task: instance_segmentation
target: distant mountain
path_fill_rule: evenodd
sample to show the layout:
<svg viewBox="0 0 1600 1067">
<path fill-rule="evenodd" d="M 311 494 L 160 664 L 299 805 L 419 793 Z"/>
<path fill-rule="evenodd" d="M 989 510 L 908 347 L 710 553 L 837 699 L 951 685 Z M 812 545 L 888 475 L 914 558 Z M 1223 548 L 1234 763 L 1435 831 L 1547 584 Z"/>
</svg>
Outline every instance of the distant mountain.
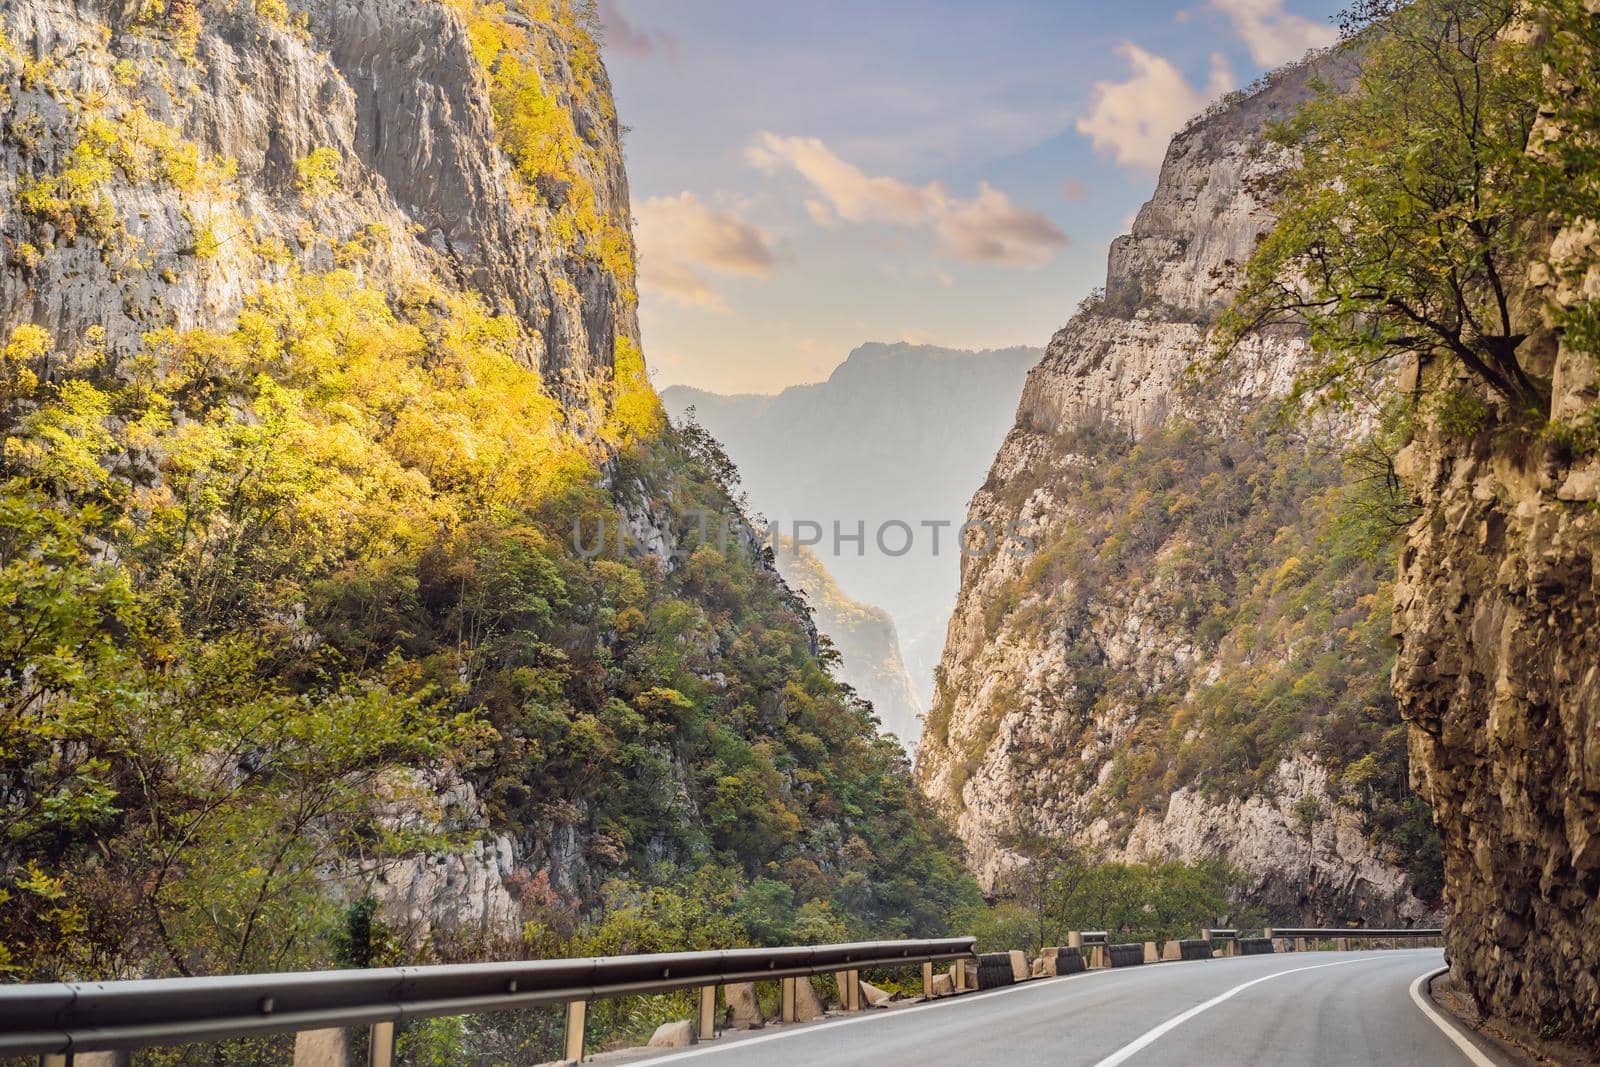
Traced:
<svg viewBox="0 0 1600 1067">
<path fill-rule="evenodd" d="M 854 350 L 825 382 L 792 387 L 776 395 L 720 395 L 684 386 L 666 388 L 661 400 L 676 420 L 693 406 L 697 421 L 719 439 L 738 466 L 753 508 L 792 534 L 795 522 L 819 523 L 823 540 L 814 549 L 850 598 L 883 607 L 894 619 L 921 706 L 926 706 L 959 582 L 960 557 L 954 533 L 966 519 L 967 504 L 1013 421 L 1026 372 L 1042 357 L 1042 349 L 1022 347 L 974 352 L 905 343 L 867 343 Z M 861 525 L 865 544 L 850 540 Z M 834 522 L 840 523 L 840 542 L 834 545 Z M 897 556 L 909 533 L 910 550 Z"/>
<path fill-rule="evenodd" d="M 921 735 L 920 706 L 903 659 L 894 621 L 884 609 L 852 600 L 841 589 L 816 554 L 785 539 L 775 547 L 775 562 L 786 583 L 802 593 L 812 609 L 817 627 L 830 638 L 841 657 L 839 676 L 874 705 L 884 732 L 894 735 L 910 749 Z"/>
</svg>

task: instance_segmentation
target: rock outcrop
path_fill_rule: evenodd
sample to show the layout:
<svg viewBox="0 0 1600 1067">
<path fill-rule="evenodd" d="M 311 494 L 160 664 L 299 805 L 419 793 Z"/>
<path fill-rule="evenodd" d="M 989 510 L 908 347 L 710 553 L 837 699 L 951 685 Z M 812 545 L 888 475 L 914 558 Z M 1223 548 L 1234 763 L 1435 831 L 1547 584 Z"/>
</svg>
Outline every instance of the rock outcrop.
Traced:
<svg viewBox="0 0 1600 1067">
<path fill-rule="evenodd" d="M 179 331 L 229 320 L 261 281 L 284 277 L 292 267 L 326 270 L 360 256 L 362 273 L 376 284 L 399 287 L 422 277 L 478 292 L 493 306 L 537 325 L 524 358 L 538 366 L 574 427 L 590 434 L 599 428 L 617 335 L 638 340 L 630 285 L 553 235 L 554 211 L 517 191 L 507 155 L 498 147 L 489 97 L 461 9 L 440 2 L 311 0 L 270 19 L 248 4 L 178 4 L 193 18 L 144 13 L 126 3 L 32 0 L 5 7 L 0 29 L 24 70 L 11 97 L 0 152 L 6 207 L 3 230 L 8 255 L 26 269 L 0 272 L 0 333 L 30 321 L 63 338 L 99 326 L 112 360 L 133 356 L 146 333 L 166 326 Z M 628 195 L 618 128 L 602 70 L 593 91 L 579 92 L 571 43 L 537 20 L 522 20 L 547 86 L 600 148 L 574 160 L 602 216 L 627 220 Z M 104 142 L 108 183 L 93 204 L 19 208 L 18 194 L 85 161 L 85 133 Z M 325 159 L 326 173 L 308 179 L 306 164 Z"/>
<path fill-rule="evenodd" d="M 307 0 L 292 9 L 253 4 L 159 5 L 31 0 L 0 11 L 6 118 L 0 134 L 0 229 L 9 268 L 0 272 L 0 336 L 28 323 L 101 359 L 115 374 L 137 374 L 138 361 L 190 331 L 233 324 L 264 286 L 347 269 L 358 283 L 403 299 L 439 300 L 464 292 L 532 327 L 518 332 L 516 358 L 538 370 L 559 428 L 601 460 L 609 450 L 605 427 L 618 394 L 616 351 L 639 344 L 631 272 L 603 268 L 584 235 L 560 235 L 559 200 L 529 194 L 500 143 L 483 66 L 473 52 L 472 4 Z M 515 937 L 522 918 L 503 881 L 522 857 L 501 832 L 460 853 L 422 857 L 385 868 L 375 884 L 393 922 L 419 944 L 436 928 L 467 939 Z M 592 193 L 592 211 L 626 239 L 630 206 L 617 125 L 603 68 L 588 69 L 555 23 L 496 13 L 525 36 L 521 46 L 590 149 L 571 158 L 573 180 Z M 454 829 L 488 827 L 470 787 L 458 782 L 438 799 L 467 813 Z"/>
<path fill-rule="evenodd" d="M 1413 893 L 1422 851 L 1406 834 L 1427 835 L 1426 815 L 1406 793 L 1402 730 L 1381 680 L 1389 665 L 1384 565 L 1347 560 L 1335 568 L 1319 563 L 1345 477 L 1335 446 L 1354 443 L 1363 427 L 1329 422 L 1315 427 L 1316 447 L 1278 431 L 1269 417 L 1304 362 L 1303 342 L 1289 334 L 1258 338 L 1235 353 L 1221 373 L 1196 380 L 1189 369 L 1206 352 L 1206 325 L 1224 301 L 1229 264 L 1245 257 L 1272 220 L 1251 191 L 1254 180 L 1276 163 L 1265 127 L 1294 112 L 1314 76 L 1347 77 L 1332 57 L 1280 71 L 1255 91 L 1224 101 L 1173 138 L 1153 197 L 1110 253 L 1107 285 L 1056 336 L 1027 381 L 1014 426 L 970 506 L 969 521 L 1011 534 L 1002 545 L 963 560 L 962 584 L 916 769 L 923 791 L 952 819 L 984 884 L 996 886 L 1015 859 L 1004 845 L 1013 831 L 1059 835 L 1114 859 L 1222 857 L 1249 873 L 1252 898 L 1278 917 L 1326 920 L 1350 914 L 1388 921 L 1421 918 L 1437 906 L 1436 880 Z"/>
<path fill-rule="evenodd" d="M 1549 432 L 1531 443 L 1487 394 L 1483 427 L 1466 438 L 1428 422 L 1396 463 L 1422 508 L 1403 549 L 1393 624 L 1400 648 L 1394 672 L 1394 690 L 1409 723 L 1415 781 L 1439 817 L 1451 913 L 1446 942 L 1453 967 L 1486 1012 L 1510 1017 L 1546 1035 L 1600 1042 L 1600 751 L 1600 460 Z M 1523 323 L 1529 335 L 1520 352 L 1533 373 L 1552 381 L 1551 426 L 1583 426 L 1600 400 L 1595 354 L 1575 349 L 1540 311 L 1600 299 L 1600 244 L 1591 225 L 1568 229 L 1553 240 L 1549 258 L 1565 269 L 1553 272 L 1535 263 Z M 1482 391 L 1465 379 L 1432 385 Z"/>
</svg>

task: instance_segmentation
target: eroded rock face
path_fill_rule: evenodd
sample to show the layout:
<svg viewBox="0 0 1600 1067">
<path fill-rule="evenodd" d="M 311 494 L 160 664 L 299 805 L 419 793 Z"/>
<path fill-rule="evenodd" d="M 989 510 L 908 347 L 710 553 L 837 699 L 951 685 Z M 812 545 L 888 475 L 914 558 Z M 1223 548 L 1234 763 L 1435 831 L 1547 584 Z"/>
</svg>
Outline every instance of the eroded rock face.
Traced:
<svg viewBox="0 0 1600 1067">
<path fill-rule="evenodd" d="M 369 282 L 399 288 L 419 278 L 479 293 L 495 310 L 514 312 L 531 327 L 525 354 L 579 433 L 597 428 L 617 335 L 638 340 L 635 311 L 613 274 L 551 237 L 552 216 L 543 205 L 515 190 L 509 162 L 497 145 L 487 87 L 459 14 L 448 5 L 397 0 L 306 0 L 304 28 L 263 19 L 249 6 L 203 5 L 196 38 L 187 46 L 164 24 L 139 21 L 124 3 L 28 0 L 0 10 L 0 28 L 20 54 L 41 64 L 46 76 L 23 83 L 12 97 L 0 150 L 6 213 L 0 222 L 10 256 L 24 244 L 50 251 L 27 270 L 0 272 L 0 334 L 30 321 L 65 339 L 101 326 L 112 359 L 134 354 L 148 330 L 226 326 L 261 283 L 282 280 L 290 269 L 330 270 L 349 254 L 345 242 L 364 241 L 360 270 Z M 113 170 L 107 195 L 120 216 L 111 237 L 97 240 L 19 211 L 15 194 L 29 180 L 67 168 L 89 109 L 123 117 L 135 106 L 197 148 L 203 160 L 235 168 L 229 180 L 187 189 Z M 578 94 L 568 46 L 537 20 L 523 20 L 548 57 L 543 83 L 606 148 L 596 169 L 581 160 L 601 214 L 627 219 L 628 197 L 615 116 L 585 109 L 610 95 L 602 79 L 593 96 Z M 311 199 L 299 195 L 296 164 L 320 148 L 337 153 L 337 188 Z M 195 254 L 202 228 L 219 242 L 211 255 Z M 285 251 L 263 260 L 261 251 L 276 240 Z"/>
<path fill-rule="evenodd" d="M 497 133 L 485 71 L 474 56 L 461 5 L 403 0 L 299 0 L 278 17 L 266 5 L 196 2 L 184 8 L 192 21 L 122 0 L 17 0 L 0 6 L 0 221 L 0 338 L 27 322 L 44 328 L 67 352 L 97 336 L 109 369 L 123 374 L 157 331 L 231 330 L 253 295 L 272 285 L 343 269 L 391 299 L 439 300 L 462 294 L 521 321 L 515 356 L 537 370 L 566 430 L 601 458 L 619 342 L 639 342 L 630 276 L 561 232 L 554 202 L 518 180 Z M 478 840 L 465 851 L 419 858 L 371 872 L 388 920 L 413 944 L 440 935 L 485 944 L 518 936 L 522 913 L 507 880 L 545 866 L 560 889 L 582 879 L 585 848 L 569 830 L 551 839 L 495 834 L 469 785 L 440 782 L 430 804 L 388 813 L 397 820 L 430 819 L 436 806 L 448 828 Z M 529 37 L 526 61 L 593 150 L 569 163 L 593 194 L 593 211 L 627 231 L 631 223 L 619 132 L 603 67 L 581 64 L 569 39 L 513 2 L 502 16 Z M 87 143 L 103 169 L 78 178 L 80 204 L 29 208 L 27 193 L 81 165 Z M 670 550 L 645 502 L 629 514 L 639 544 L 666 557 Z M 323 187 L 307 189 L 301 167 L 317 152 L 332 160 Z"/>
<path fill-rule="evenodd" d="M 1400 645 L 1393 687 L 1409 722 L 1415 783 L 1433 806 L 1441 829 L 1451 918 L 1446 937 L 1452 964 L 1486 1010 L 1583 1041 L 1600 1042 L 1600 746 L 1600 459 L 1579 457 L 1491 425 L 1467 442 L 1428 428 L 1402 455 L 1400 470 L 1424 509 L 1407 536 L 1396 593 L 1395 629 Z M 1589 409 L 1597 402 L 1595 357 L 1572 350 L 1536 321 L 1523 351 L 1553 382 L 1552 416 L 1562 420 Z M 1586 236 L 1568 231 L 1555 240 L 1552 258 L 1580 254 L 1600 264 L 1600 252 Z M 1590 292 L 1551 285 L 1535 291 L 1560 303 L 1600 296 L 1600 274 Z M 1534 270 L 1534 280 L 1548 282 L 1549 272 Z"/>
<path fill-rule="evenodd" d="M 916 773 L 923 790 L 952 820 L 983 883 L 993 888 L 1016 860 L 1002 842 L 1019 824 L 1071 839 L 1109 859 L 1226 858 L 1256 879 L 1250 896 L 1276 913 L 1320 922 L 1351 914 L 1392 922 L 1433 915 L 1437 901 L 1417 898 L 1395 848 L 1379 843 L 1364 815 L 1340 799 L 1345 789 L 1304 732 L 1253 788 L 1216 791 L 1183 779 L 1150 801 L 1128 802 L 1131 777 L 1164 773 L 1147 760 L 1153 733 L 1184 717 L 1207 686 L 1276 657 L 1296 657 L 1327 631 L 1279 647 L 1247 649 L 1225 635 L 1200 635 L 1189 601 L 1218 577 L 1185 571 L 1186 561 L 1209 548 L 1204 538 L 1234 536 L 1232 520 L 1152 534 L 1140 567 L 1090 587 L 1074 587 L 1049 561 L 1058 550 L 1077 557 L 1115 551 L 1118 539 L 1148 536 L 1137 528 L 1084 545 L 1073 541 L 1073 530 L 1092 528 L 1102 515 L 1079 499 L 1079 487 L 1108 454 L 1079 440 L 1105 434 L 1146 442 L 1181 425 L 1196 427 L 1190 453 L 1266 438 L 1262 420 L 1304 365 L 1304 343 L 1291 335 L 1257 338 L 1235 353 L 1223 375 L 1195 382 L 1187 370 L 1208 345 L 1206 325 L 1225 296 L 1230 261 L 1243 259 L 1271 223 L 1251 184 L 1275 158 L 1264 138 L 1267 124 L 1291 113 L 1309 91 L 1310 67 L 1288 69 L 1255 94 L 1226 103 L 1173 139 L 1154 196 L 1111 250 L 1105 302 L 1076 316 L 1057 334 L 1025 386 L 1016 421 L 968 515 L 993 530 L 1025 529 L 1043 552 L 997 551 L 963 560 L 961 596 L 949 626 L 938 693 L 920 749 Z M 1324 607 L 1339 618 L 1355 618 L 1378 586 L 1374 578 L 1364 586 L 1334 586 Z M 1110 511 L 1134 511 L 1151 492 L 1198 491 L 1158 480 L 1131 486 Z M 1352 441 L 1363 427 L 1329 423 L 1311 428 L 1318 440 Z M 1337 460 L 1328 460 L 1321 477 L 1338 480 Z M 1324 76 L 1349 76 L 1327 59 Z"/>
</svg>

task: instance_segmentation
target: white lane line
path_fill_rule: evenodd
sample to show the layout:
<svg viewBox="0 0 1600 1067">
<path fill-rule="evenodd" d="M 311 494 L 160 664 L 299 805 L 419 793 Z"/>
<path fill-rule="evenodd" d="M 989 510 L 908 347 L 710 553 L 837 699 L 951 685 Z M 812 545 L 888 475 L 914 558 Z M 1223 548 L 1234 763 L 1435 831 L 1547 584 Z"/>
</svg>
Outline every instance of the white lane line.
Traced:
<svg viewBox="0 0 1600 1067">
<path fill-rule="evenodd" d="M 1418 977 L 1410 986 L 1410 997 L 1415 1004 L 1457 1047 L 1474 1067 L 1497 1067 L 1493 1060 L 1469 1040 L 1434 1007 L 1429 996 L 1424 990 L 1433 978 L 1448 972 L 1449 966 L 1444 966 L 1430 971 Z"/>
<path fill-rule="evenodd" d="M 1242 983 L 1160 1024 L 1098 1062 L 1094 1067 L 1116 1067 L 1147 1047 L 1178 1026 L 1253 986 L 1292 974 L 1362 962 L 1373 962 L 1372 956 L 1359 959 L 1349 959 L 1332 963 L 1295 968 L 1276 972 Z"/>
<path fill-rule="evenodd" d="M 675 1062 L 730 1051 L 736 1051 L 759 1044 L 799 1036 L 806 1036 L 820 1031 L 859 1023 L 890 1020 L 923 1011 L 938 1009 L 949 1011 L 966 1005 L 992 1003 L 994 998 L 1067 982 L 1109 975 L 1147 973 L 1144 969 L 1117 970 L 1108 968 L 1081 972 L 1073 975 L 1031 980 L 1017 985 L 998 989 L 980 996 L 968 994 L 884 1012 L 865 1012 L 852 1017 L 811 1024 L 792 1026 L 770 1033 L 729 1042 L 710 1042 L 685 1051 L 627 1061 L 640 1067 Z M 1174 969 L 1205 965 L 1214 962 L 1205 960 L 1165 961 L 1152 966 L 1159 967 L 1164 973 Z M 1325 964 L 1296 970 L 1306 970 L 1339 964 Z M 1340 962 L 1363 962 L 1359 959 Z"/>
</svg>

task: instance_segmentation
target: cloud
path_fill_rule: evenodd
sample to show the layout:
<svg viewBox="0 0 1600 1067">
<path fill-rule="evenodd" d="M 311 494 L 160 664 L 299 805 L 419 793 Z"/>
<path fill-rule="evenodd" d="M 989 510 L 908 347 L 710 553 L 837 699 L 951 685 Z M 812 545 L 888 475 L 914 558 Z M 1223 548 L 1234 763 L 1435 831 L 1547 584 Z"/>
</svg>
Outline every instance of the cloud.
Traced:
<svg viewBox="0 0 1600 1067">
<path fill-rule="evenodd" d="M 806 179 L 821 197 L 806 200 L 806 208 L 814 222 L 828 227 L 840 221 L 883 224 L 935 233 L 944 252 L 954 258 L 974 262 L 1035 267 L 1049 261 L 1057 249 L 1067 243 L 1067 238 L 1046 215 L 1013 203 L 1005 193 L 981 182 L 975 199 L 954 198 L 940 181 L 918 186 L 889 176 L 870 176 L 840 157 L 817 138 L 785 137 L 763 131 L 745 152 L 750 163 L 769 172 L 790 168 Z"/>
<path fill-rule="evenodd" d="M 1333 27 L 1319 24 L 1309 19 L 1283 10 L 1283 0 L 1211 0 L 1211 6 L 1228 17 L 1243 40 L 1253 60 L 1264 65 L 1274 66 L 1297 59 L 1309 50 L 1329 46 L 1337 40 L 1337 33 Z"/>
<path fill-rule="evenodd" d="M 702 203 L 693 193 L 685 191 L 673 197 L 652 197 L 634 209 L 636 236 L 640 250 L 641 284 L 680 303 L 720 310 L 727 310 L 700 267 L 724 274 L 766 276 L 778 260 L 767 234 L 760 227 Z"/>
<path fill-rule="evenodd" d="M 628 21 L 618 8 L 615 0 L 599 0 L 598 7 L 607 52 L 637 58 L 646 58 L 659 52 L 664 54 L 670 59 L 676 59 L 676 39 L 664 31 L 641 30 Z"/>
<path fill-rule="evenodd" d="M 1096 150 L 1110 153 L 1119 164 L 1145 169 L 1157 169 L 1163 160 L 1170 136 L 1189 118 L 1202 110 L 1211 99 L 1229 90 L 1233 79 L 1221 54 L 1213 54 L 1209 81 L 1203 90 L 1194 88 L 1171 62 L 1125 41 L 1115 49 L 1129 64 L 1131 76 L 1123 82 L 1100 81 L 1094 84 L 1091 110 L 1075 123 L 1079 132 L 1090 138 Z"/>
<path fill-rule="evenodd" d="M 1013 204 L 1005 194 L 984 183 L 980 183 L 978 196 L 969 202 L 953 201 L 938 222 L 937 229 L 944 247 L 957 258 L 977 262 L 1022 266 L 1038 266 L 1049 262 L 1057 248 L 1067 243 L 1067 238 L 1047 217 L 1034 210 Z"/>
<path fill-rule="evenodd" d="M 817 138 L 781 137 L 763 130 L 746 152 L 746 157 L 754 165 L 770 172 L 787 165 L 805 177 L 826 199 L 827 205 L 842 219 L 859 222 L 881 222 L 912 227 L 926 224 L 938 211 L 947 198 L 944 188 L 938 182 L 919 187 L 891 177 L 870 177 L 835 154 Z"/>
</svg>

